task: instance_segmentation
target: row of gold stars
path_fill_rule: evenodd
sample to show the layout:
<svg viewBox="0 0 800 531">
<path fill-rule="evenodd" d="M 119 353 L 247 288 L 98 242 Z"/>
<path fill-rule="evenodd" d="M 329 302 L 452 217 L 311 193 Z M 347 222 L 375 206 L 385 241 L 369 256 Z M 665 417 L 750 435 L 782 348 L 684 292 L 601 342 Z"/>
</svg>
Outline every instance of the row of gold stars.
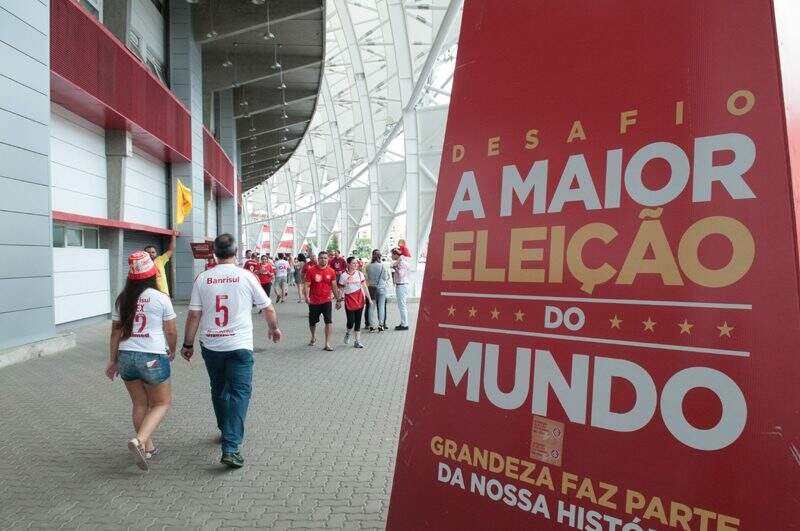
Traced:
<svg viewBox="0 0 800 531">
<path fill-rule="evenodd" d="M 684 334 L 691 335 L 694 324 L 689 322 L 685 317 L 683 321 L 676 324 L 680 329 L 680 334 Z M 719 337 L 725 336 L 730 338 L 734 328 L 725 321 L 722 324 L 716 327 L 719 331 Z M 649 315 L 646 321 L 641 321 L 644 331 L 654 332 L 657 324 Z M 615 313 L 613 318 L 609 319 L 611 329 L 620 329 L 623 322 Z M 492 320 L 499 320 L 501 313 L 495 306 L 488 312 Z M 523 322 L 526 315 L 520 308 L 514 314 L 516 322 Z M 467 310 L 469 318 L 476 318 L 478 314 L 478 310 L 473 306 Z M 457 308 L 453 305 L 447 308 L 449 317 L 455 317 Z"/>
<path fill-rule="evenodd" d="M 501 312 L 495 307 L 489 312 L 491 319 L 495 320 L 499 320 Z M 519 309 L 513 314 L 515 317 L 515 321 L 524 321 L 525 313 Z M 467 310 L 468 312 L 469 318 L 476 318 L 478 314 L 478 310 L 473 306 Z M 455 316 L 457 310 L 455 306 L 451 305 L 448 309 L 448 316 Z"/>
<path fill-rule="evenodd" d="M 725 320 L 722 325 L 716 326 L 719 331 L 719 337 L 726 336 L 730 338 L 734 327 L 729 325 Z M 691 335 L 692 328 L 696 325 L 688 322 L 688 319 L 684 318 L 683 322 L 676 324 L 680 329 L 680 334 L 684 334 Z M 649 315 L 646 321 L 641 321 L 644 331 L 654 332 L 657 322 L 652 320 L 652 319 Z M 608 321 L 611 323 L 610 327 L 612 328 L 621 329 L 622 320 L 616 314 Z"/>
</svg>

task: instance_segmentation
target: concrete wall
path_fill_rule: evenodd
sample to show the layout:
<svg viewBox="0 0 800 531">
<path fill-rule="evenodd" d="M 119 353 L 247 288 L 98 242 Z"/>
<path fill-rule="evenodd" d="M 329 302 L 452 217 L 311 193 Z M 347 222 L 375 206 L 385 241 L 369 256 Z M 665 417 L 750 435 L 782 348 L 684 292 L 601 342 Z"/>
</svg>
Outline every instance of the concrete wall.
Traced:
<svg viewBox="0 0 800 531">
<path fill-rule="evenodd" d="M 125 176 L 125 196 L 124 221 L 144 224 L 167 229 L 169 216 L 168 193 L 169 179 L 165 163 L 154 158 L 134 147 L 133 153 L 127 162 L 127 172 Z"/>
<path fill-rule="evenodd" d="M 165 58 L 165 24 L 164 19 L 161 14 L 150 0 L 131 0 L 131 27 L 142 39 L 145 45 L 155 55 L 162 65 L 166 65 Z M 144 46 L 142 50 L 144 53 Z"/>
<path fill-rule="evenodd" d="M 6 348 L 54 336 L 53 305 L 50 169 L 48 165 L 50 100 L 49 77 L 49 0 L 0 0 L 0 251 L 0 341 L 0 349 Z"/>
<path fill-rule="evenodd" d="M 50 167 L 52 182 L 52 198 L 53 210 L 103 218 L 108 218 L 107 199 L 107 174 L 105 133 L 103 129 L 56 104 L 52 104 L 50 117 L 51 121 L 50 138 Z"/>
<path fill-rule="evenodd" d="M 170 40 L 170 71 L 171 89 L 191 113 L 192 152 L 192 163 L 171 164 L 172 196 L 176 196 L 176 184 L 178 179 L 192 190 L 193 200 L 192 212 L 181 226 L 177 227 L 181 232 L 173 260 L 175 270 L 174 297 L 180 300 L 189 298 L 195 277 L 204 270 L 204 262 L 194 260 L 189 243 L 205 241 L 205 215 L 203 155 L 203 107 L 202 80 L 202 54 L 200 45 L 195 41 L 192 32 L 191 5 L 185 2 L 169 2 Z"/>
<path fill-rule="evenodd" d="M 55 323 L 58 324 L 110 313 L 109 249 L 53 248 L 54 279 L 54 293 Z"/>
<path fill-rule="evenodd" d="M 238 164 L 240 160 L 238 154 L 233 96 L 233 90 L 229 89 L 219 93 L 219 142 L 223 149 L 234 164 L 234 168 L 238 176 Z M 239 239 L 240 225 L 238 207 L 234 198 L 221 197 L 219 201 L 218 211 L 219 215 L 218 219 L 219 233 L 230 233 Z M 240 250 L 244 244 L 239 243 Z"/>
<path fill-rule="evenodd" d="M 218 201 L 209 185 L 206 190 L 206 197 L 207 201 L 206 206 L 206 237 L 214 239 L 217 235 L 217 221 Z"/>
</svg>

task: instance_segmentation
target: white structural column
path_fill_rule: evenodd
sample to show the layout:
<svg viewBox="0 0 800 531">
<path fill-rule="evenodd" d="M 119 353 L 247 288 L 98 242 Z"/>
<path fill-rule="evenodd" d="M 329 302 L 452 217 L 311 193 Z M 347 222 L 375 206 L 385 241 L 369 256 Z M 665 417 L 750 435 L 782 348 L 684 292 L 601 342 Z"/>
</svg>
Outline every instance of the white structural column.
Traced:
<svg viewBox="0 0 800 531">
<path fill-rule="evenodd" d="M 272 180 L 268 180 L 263 183 L 262 188 L 264 195 L 266 208 L 269 221 L 268 220 L 269 226 L 270 245 L 269 254 L 274 255 L 276 247 L 276 237 L 275 235 L 277 220 L 274 219 L 274 212 L 272 202 Z M 261 227 L 259 227 L 259 235 L 260 233 Z M 276 236 L 279 239 L 280 235 Z M 259 244 L 260 242 L 260 235 L 259 237 Z"/>
<path fill-rule="evenodd" d="M 371 163 L 374 159 L 377 152 L 375 144 L 376 139 L 373 122 L 373 114 L 361 52 L 346 0 L 335 0 L 336 9 L 347 44 L 350 61 L 353 71 L 358 102 L 360 109 L 367 159 Z M 373 244 L 378 247 L 383 240 L 375 237 L 384 233 L 386 229 L 381 226 L 380 210 L 375 208 L 379 201 L 378 171 L 376 164 L 371 164 L 367 170 L 370 185 L 372 209 L 370 219 Z M 342 225 L 342 234 L 346 232 L 347 223 Z M 346 247 L 345 252 L 350 250 Z M 346 193 L 346 188 L 342 191 Z"/>
<path fill-rule="evenodd" d="M 323 100 L 326 104 L 324 108 L 334 155 L 337 180 L 341 189 L 340 194 L 341 205 L 340 212 L 340 231 L 341 235 L 339 243 L 340 249 L 343 253 L 347 253 L 351 246 L 351 241 L 349 237 L 348 222 L 350 210 L 350 198 L 348 190 L 345 186 L 346 176 L 344 166 L 342 151 L 341 138 L 335 113 L 335 105 L 329 87 L 326 76 L 323 74 L 321 87 Z"/>
<path fill-rule="evenodd" d="M 293 229 L 293 235 L 292 250 L 293 254 L 296 254 L 300 244 L 298 241 L 297 218 L 296 210 L 295 189 L 295 180 L 290 165 L 286 164 L 286 178 L 285 180 L 291 209 L 290 222 Z"/>
<path fill-rule="evenodd" d="M 439 171 L 448 109 L 449 105 L 438 105 L 420 108 L 417 112 L 419 148 L 418 155 L 420 184 L 419 195 L 420 200 L 419 207 L 419 235 L 418 245 L 421 250 L 426 248 L 429 238 Z"/>
<path fill-rule="evenodd" d="M 328 240 L 330 236 L 330 232 L 323 233 L 322 214 L 322 209 L 319 174 L 315 155 L 311 142 L 307 142 L 307 157 L 312 185 L 312 190 L 314 198 L 315 217 L 315 231 L 317 238 L 317 251 L 321 250 L 326 248 Z"/>
<path fill-rule="evenodd" d="M 0 1 L 0 80 L 2 84 L 0 91 L 0 250 L 0 337 L 0 349 L 6 348 L 52 337 L 54 333 L 52 224 L 51 219 L 51 177 L 48 159 L 50 151 L 50 72 L 49 35 L 50 30 L 49 1 Z"/>
<path fill-rule="evenodd" d="M 321 220 L 320 222 L 322 233 L 320 237 L 320 250 L 326 249 L 328 243 L 334 230 L 337 218 L 341 207 L 339 202 L 323 202 L 321 205 Z"/>
<path fill-rule="evenodd" d="M 133 153 L 132 136 L 130 132 L 122 130 L 106 130 L 105 135 L 107 175 L 107 213 L 109 219 L 125 220 L 126 199 L 125 194 L 128 169 L 128 162 Z M 117 296 L 125 286 L 127 270 L 124 266 L 126 257 L 123 256 L 124 250 L 124 230 L 120 228 L 105 228 L 100 231 L 102 247 L 109 250 L 109 266 L 110 282 L 109 287 L 110 305 L 114 304 Z"/>
<path fill-rule="evenodd" d="M 238 191 L 238 169 L 235 161 L 239 161 L 234 108 L 233 89 L 228 89 L 219 93 L 220 112 L 219 117 L 219 142 L 223 149 L 234 164 L 234 173 L 235 171 L 233 197 L 220 197 L 218 209 L 218 223 L 220 233 L 227 233 L 237 236 L 239 232 L 239 208 L 237 203 Z"/>
<path fill-rule="evenodd" d="M 170 47 L 170 69 L 171 89 L 191 113 L 191 148 L 192 160 L 188 163 L 177 163 L 171 165 L 172 197 L 177 197 L 177 179 L 192 190 L 193 206 L 192 211 L 183 224 L 177 228 L 181 233 L 173 259 L 174 283 L 174 297 L 179 300 L 189 298 L 194 280 L 204 267 L 202 261 L 194 260 L 189 243 L 205 241 L 203 152 L 203 133 L 202 64 L 201 47 L 194 39 L 192 32 L 192 16 L 190 3 L 182 2 L 170 2 L 169 31 Z M 175 219 L 173 210 L 173 224 Z"/>
<path fill-rule="evenodd" d="M 420 191 L 418 158 L 417 154 L 418 150 L 416 107 L 411 100 L 414 89 L 413 69 L 409 38 L 407 33 L 405 13 L 402 0 L 388 0 L 389 21 L 392 32 L 401 101 L 409 103 L 404 107 L 402 117 L 404 134 L 406 199 L 406 238 L 408 246 L 412 249 L 412 271 L 416 272 L 420 254 L 419 239 Z M 418 294 L 416 275 L 412 273 L 411 292 L 412 296 Z"/>
<path fill-rule="evenodd" d="M 302 245 L 307 235 L 311 225 L 311 222 L 314 216 L 314 211 L 301 211 L 296 214 L 295 237 L 296 247 L 298 250 L 302 248 Z"/>
</svg>

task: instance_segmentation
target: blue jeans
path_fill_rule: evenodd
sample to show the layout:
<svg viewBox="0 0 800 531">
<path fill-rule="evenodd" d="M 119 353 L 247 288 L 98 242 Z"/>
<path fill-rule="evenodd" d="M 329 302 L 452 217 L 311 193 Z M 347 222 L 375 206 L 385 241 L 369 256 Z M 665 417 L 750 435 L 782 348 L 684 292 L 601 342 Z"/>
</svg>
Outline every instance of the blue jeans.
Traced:
<svg viewBox="0 0 800 531">
<path fill-rule="evenodd" d="M 251 350 L 243 349 L 225 352 L 215 351 L 202 347 L 202 355 L 209 375 L 212 401 L 218 427 L 222 433 L 222 453 L 238 453 L 244 434 L 244 425 L 252 390 L 253 354 Z"/>
<path fill-rule="evenodd" d="M 386 325 L 386 307 L 387 303 L 386 294 L 386 289 L 375 286 L 369 286 L 369 291 L 373 301 L 368 310 L 370 313 L 370 320 L 373 326 Z"/>
</svg>

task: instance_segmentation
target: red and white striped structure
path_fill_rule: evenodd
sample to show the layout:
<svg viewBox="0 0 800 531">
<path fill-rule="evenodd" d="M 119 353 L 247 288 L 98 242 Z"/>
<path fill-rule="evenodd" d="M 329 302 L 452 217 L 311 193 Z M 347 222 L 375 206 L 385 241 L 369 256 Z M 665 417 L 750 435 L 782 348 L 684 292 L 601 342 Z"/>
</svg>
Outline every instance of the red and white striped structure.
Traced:
<svg viewBox="0 0 800 531">
<path fill-rule="evenodd" d="M 270 225 L 265 222 L 262 226 L 259 238 L 259 241 L 255 249 L 257 251 L 260 253 L 270 253 L 271 251 L 272 244 L 271 244 Z"/>
<path fill-rule="evenodd" d="M 283 233 L 281 239 L 278 244 L 276 252 L 289 253 L 294 253 L 294 228 L 291 224 L 287 223 Z"/>
</svg>

